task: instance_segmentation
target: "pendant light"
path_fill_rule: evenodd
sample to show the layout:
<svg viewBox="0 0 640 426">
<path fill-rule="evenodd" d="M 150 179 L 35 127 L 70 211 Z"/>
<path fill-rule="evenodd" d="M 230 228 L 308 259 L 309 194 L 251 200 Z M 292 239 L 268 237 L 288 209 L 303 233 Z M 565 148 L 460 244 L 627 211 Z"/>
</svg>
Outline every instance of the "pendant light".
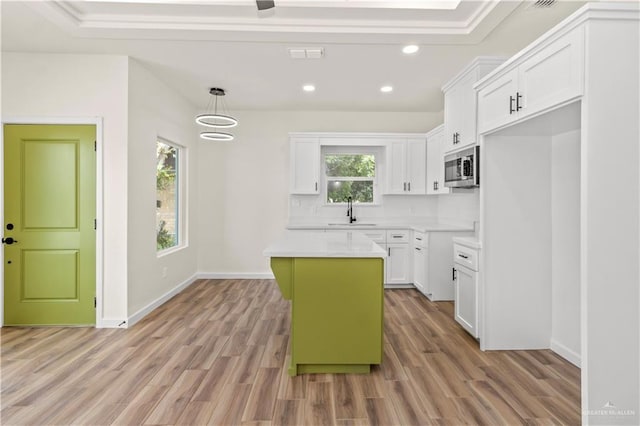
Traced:
<svg viewBox="0 0 640 426">
<path fill-rule="evenodd" d="M 207 107 L 207 111 L 214 111 L 198 115 L 195 120 L 200 125 L 211 128 L 212 130 L 199 133 L 202 139 L 218 141 L 226 141 L 233 140 L 233 135 L 229 133 L 219 131 L 218 129 L 224 129 L 234 127 L 238 124 L 237 120 L 226 112 L 226 105 L 224 101 L 225 92 L 224 89 L 214 87 L 209 90 L 211 96 Z M 220 102 L 220 113 L 217 107 Z"/>
</svg>

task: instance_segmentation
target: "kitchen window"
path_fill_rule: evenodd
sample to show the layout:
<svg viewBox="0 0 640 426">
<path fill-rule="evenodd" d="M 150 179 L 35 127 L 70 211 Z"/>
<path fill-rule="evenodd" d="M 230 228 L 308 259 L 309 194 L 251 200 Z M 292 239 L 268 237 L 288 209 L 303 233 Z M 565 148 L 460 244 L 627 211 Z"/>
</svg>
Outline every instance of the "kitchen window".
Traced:
<svg viewBox="0 0 640 426">
<path fill-rule="evenodd" d="M 181 230 L 185 227 L 182 222 L 182 181 L 183 171 L 181 166 L 184 148 L 159 138 L 156 147 L 156 242 L 158 254 L 184 244 Z"/>
<path fill-rule="evenodd" d="M 350 196 L 354 203 L 363 204 L 373 204 L 376 199 L 376 157 L 374 152 L 351 152 L 347 153 L 339 152 L 325 152 L 323 160 L 326 195 L 325 199 L 327 204 L 339 204 L 346 203 Z"/>
</svg>

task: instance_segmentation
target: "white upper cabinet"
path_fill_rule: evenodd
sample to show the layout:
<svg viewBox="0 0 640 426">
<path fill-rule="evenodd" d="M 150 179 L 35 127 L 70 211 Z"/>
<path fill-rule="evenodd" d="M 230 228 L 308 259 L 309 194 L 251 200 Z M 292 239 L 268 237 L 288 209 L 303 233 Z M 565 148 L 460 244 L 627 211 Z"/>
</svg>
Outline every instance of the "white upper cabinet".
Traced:
<svg viewBox="0 0 640 426">
<path fill-rule="evenodd" d="M 503 62 L 504 58 L 478 57 L 453 79 L 443 86 L 444 98 L 444 152 L 455 151 L 476 143 L 476 93 L 473 88 L 474 84 Z"/>
<path fill-rule="evenodd" d="M 290 141 L 290 194 L 319 194 L 320 162 L 320 145 L 319 138 L 315 137 L 293 137 Z"/>
<path fill-rule="evenodd" d="M 578 27 L 557 39 L 543 44 L 538 48 L 521 57 L 517 57 L 503 70 L 483 81 L 477 86 L 478 94 L 478 133 L 485 133 L 516 121 L 550 109 L 577 98 L 583 94 L 584 80 L 584 27 Z"/>
<path fill-rule="evenodd" d="M 386 148 L 386 178 L 385 194 L 390 194 L 423 195 L 426 193 L 426 142 L 424 138 L 413 138 L 389 141 Z"/>
<path fill-rule="evenodd" d="M 408 192 L 411 194 L 425 194 L 426 186 L 426 141 L 423 137 L 422 139 L 409 139 L 407 142 L 407 178 Z"/>
<path fill-rule="evenodd" d="M 444 126 L 440 125 L 427 134 L 427 149 L 426 190 L 426 194 L 447 194 L 451 191 L 444 184 Z"/>
</svg>

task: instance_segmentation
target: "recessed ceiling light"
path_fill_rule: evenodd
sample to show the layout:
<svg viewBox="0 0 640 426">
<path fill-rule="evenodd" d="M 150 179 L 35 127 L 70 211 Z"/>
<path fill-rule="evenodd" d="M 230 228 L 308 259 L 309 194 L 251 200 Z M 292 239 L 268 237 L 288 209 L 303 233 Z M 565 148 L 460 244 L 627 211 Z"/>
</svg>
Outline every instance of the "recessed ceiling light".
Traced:
<svg viewBox="0 0 640 426">
<path fill-rule="evenodd" d="M 303 90 L 306 92 L 312 92 L 316 89 L 314 85 L 308 84 L 303 86 Z"/>
<path fill-rule="evenodd" d="M 412 54 L 416 53 L 419 49 L 419 46 L 415 45 L 408 45 L 403 47 L 402 52 L 406 54 Z"/>
<path fill-rule="evenodd" d="M 393 87 L 391 86 L 382 86 L 380 89 L 380 91 L 384 93 L 388 93 L 393 91 Z"/>
</svg>

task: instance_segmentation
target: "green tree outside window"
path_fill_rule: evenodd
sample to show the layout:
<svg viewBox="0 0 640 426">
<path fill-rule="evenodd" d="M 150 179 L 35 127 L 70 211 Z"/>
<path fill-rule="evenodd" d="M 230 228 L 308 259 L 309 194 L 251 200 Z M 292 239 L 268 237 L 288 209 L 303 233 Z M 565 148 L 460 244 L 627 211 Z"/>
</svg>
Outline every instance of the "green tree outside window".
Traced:
<svg viewBox="0 0 640 426">
<path fill-rule="evenodd" d="M 371 154 L 327 154 L 325 157 L 325 165 L 327 189 L 327 203 L 331 204 L 336 203 L 346 203 L 348 198 L 351 197 L 354 203 L 373 203 L 374 199 L 375 161 L 375 156 Z"/>
<path fill-rule="evenodd" d="M 179 150 L 177 147 L 158 141 L 157 146 L 156 179 L 156 236 L 157 250 L 160 251 L 178 245 L 178 167 L 177 169 Z"/>
</svg>

